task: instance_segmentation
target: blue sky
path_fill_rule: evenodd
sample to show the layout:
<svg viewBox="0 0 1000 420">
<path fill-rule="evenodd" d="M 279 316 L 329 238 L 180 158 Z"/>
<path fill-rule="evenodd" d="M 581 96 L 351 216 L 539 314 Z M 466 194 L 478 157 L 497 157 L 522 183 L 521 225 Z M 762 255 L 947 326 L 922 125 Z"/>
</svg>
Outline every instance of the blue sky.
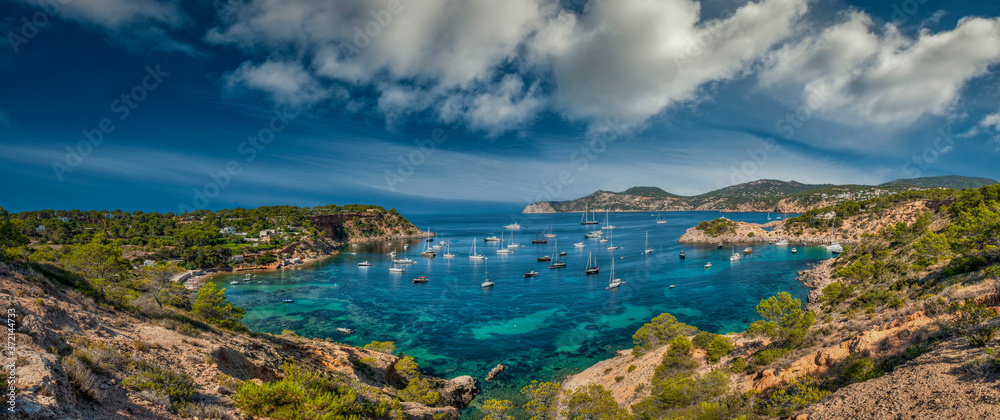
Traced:
<svg viewBox="0 0 1000 420">
<path fill-rule="evenodd" d="M 879 183 L 901 178 L 955 174 L 996 178 L 1000 144 L 1000 86 L 995 72 L 1000 61 L 1000 3 L 918 0 L 883 2 L 624 0 L 514 0 L 503 2 L 460 0 L 245 0 L 241 1 L 117 0 L 12 0 L 0 5 L 0 133 L 0 206 L 15 211 L 48 208 L 89 208 L 161 211 L 281 204 L 376 203 L 412 212 L 459 210 L 515 210 L 532 201 L 573 199 L 596 191 L 650 184 L 678 194 L 698 194 L 746 180 L 769 178 L 815 183 Z"/>
</svg>

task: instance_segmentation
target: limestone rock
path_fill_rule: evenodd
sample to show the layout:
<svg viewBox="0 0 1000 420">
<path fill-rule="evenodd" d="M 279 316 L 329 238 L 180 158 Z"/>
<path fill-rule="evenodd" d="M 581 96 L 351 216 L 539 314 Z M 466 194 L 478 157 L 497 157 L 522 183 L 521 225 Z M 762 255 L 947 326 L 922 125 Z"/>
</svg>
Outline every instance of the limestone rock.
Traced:
<svg viewBox="0 0 1000 420">
<path fill-rule="evenodd" d="M 506 366 L 502 365 L 503 364 L 499 364 L 491 370 L 486 376 L 486 381 L 488 382 L 495 378 L 498 375 L 504 370 L 506 369 Z"/>
</svg>

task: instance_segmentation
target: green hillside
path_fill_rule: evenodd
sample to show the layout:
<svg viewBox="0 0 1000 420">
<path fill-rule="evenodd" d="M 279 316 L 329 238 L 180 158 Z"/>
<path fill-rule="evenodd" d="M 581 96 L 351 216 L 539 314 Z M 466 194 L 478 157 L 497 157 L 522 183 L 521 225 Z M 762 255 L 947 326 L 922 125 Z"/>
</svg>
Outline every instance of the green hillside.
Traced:
<svg viewBox="0 0 1000 420">
<path fill-rule="evenodd" d="M 990 178 L 954 176 L 949 176 L 927 177 L 907 179 L 900 179 L 882 184 L 882 186 L 891 186 L 905 184 L 921 187 L 930 188 L 947 188 L 954 189 L 977 188 L 985 186 L 997 184 L 999 182 Z"/>
</svg>

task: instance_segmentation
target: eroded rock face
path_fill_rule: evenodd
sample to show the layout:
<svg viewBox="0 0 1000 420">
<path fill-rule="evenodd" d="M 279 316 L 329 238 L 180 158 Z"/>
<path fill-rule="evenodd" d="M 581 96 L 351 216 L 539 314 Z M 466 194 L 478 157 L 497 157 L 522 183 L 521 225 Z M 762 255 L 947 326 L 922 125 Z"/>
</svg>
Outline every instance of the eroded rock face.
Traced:
<svg viewBox="0 0 1000 420">
<path fill-rule="evenodd" d="M 269 382 L 278 380 L 279 376 L 269 368 L 257 365 L 240 352 L 231 348 L 225 346 L 221 346 L 212 351 L 211 356 L 216 363 L 219 370 L 224 373 L 237 379 L 244 380 L 258 379 Z"/>
</svg>

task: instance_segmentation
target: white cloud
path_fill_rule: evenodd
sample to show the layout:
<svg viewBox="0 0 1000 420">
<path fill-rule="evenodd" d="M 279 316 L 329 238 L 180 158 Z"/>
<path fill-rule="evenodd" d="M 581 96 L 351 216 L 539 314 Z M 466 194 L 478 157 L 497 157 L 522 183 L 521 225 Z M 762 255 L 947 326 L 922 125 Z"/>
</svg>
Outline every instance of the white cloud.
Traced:
<svg viewBox="0 0 1000 420">
<path fill-rule="evenodd" d="M 192 47 L 172 39 L 168 32 L 181 27 L 188 19 L 180 7 L 180 2 L 176 0 L 79 0 L 63 1 L 41 0 L 17 0 L 41 9 L 50 15 L 102 28 L 118 41 L 133 48 L 151 48 L 196 54 Z"/>
<path fill-rule="evenodd" d="M 539 33 L 534 54 L 547 61 L 555 75 L 557 105 L 571 117 L 597 119 L 619 118 L 625 125 L 640 122 L 675 104 L 695 99 L 699 88 L 709 82 L 733 79 L 746 70 L 746 66 L 792 33 L 792 26 L 806 10 L 807 0 L 767 0 L 743 5 L 727 18 L 700 22 L 700 4 L 686 0 L 594 0 L 589 3 L 583 16 L 577 17 L 565 13 Z"/>
<path fill-rule="evenodd" d="M 556 0 L 514 0 L 503 2 L 472 0 L 382 1 L 252 0 L 222 16 L 223 24 L 207 32 L 207 42 L 234 45 L 251 54 L 297 61 L 322 84 L 344 83 L 361 89 L 374 88 L 379 96 L 376 107 L 391 123 L 413 112 L 431 111 L 444 121 L 461 121 L 494 134 L 517 129 L 548 108 L 573 119 L 618 121 L 632 127 L 678 103 L 697 99 L 699 88 L 710 82 L 733 79 L 746 72 L 748 65 L 792 33 L 792 26 L 807 9 L 808 0 L 762 0 L 741 5 L 726 18 L 702 21 L 699 3 L 689 0 L 593 0 L 579 13 L 562 9 Z"/>
<path fill-rule="evenodd" d="M 313 76 L 296 62 L 283 62 L 269 60 L 260 64 L 255 64 L 249 61 L 244 62 L 234 71 L 226 76 L 226 84 L 231 90 L 240 86 L 267 93 L 276 103 L 297 107 L 305 105 L 313 105 L 331 96 L 331 89 L 323 87 Z"/>
<path fill-rule="evenodd" d="M 786 45 L 769 56 L 760 80 L 763 87 L 790 85 L 801 89 L 801 98 L 821 99 L 819 111 L 824 118 L 846 125 L 903 125 L 911 123 L 926 115 L 942 116 L 948 114 L 960 97 L 960 92 L 967 82 L 986 73 L 990 65 L 1000 61 L 1000 19 L 967 18 L 960 20 L 954 30 L 935 33 L 923 29 L 915 38 L 905 36 L 892 24 L 879 28 L 866 13 L 852 12 L 840 23 L 827 28 L 817 35 Z"/>
</svg>

